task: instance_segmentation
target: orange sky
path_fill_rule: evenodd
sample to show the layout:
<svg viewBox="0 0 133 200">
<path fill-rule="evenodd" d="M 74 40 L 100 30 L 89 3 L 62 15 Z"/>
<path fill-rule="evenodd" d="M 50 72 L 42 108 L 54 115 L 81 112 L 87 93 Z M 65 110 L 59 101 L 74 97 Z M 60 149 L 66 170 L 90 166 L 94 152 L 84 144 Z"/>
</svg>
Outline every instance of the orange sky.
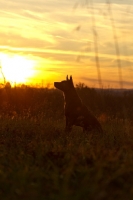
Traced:
<svg viewBox="0 0 133 200">
<path fill-rule="evenodd" d="M 41 0 L 36 1 L 34 0 L 0 0 L 0 61 L 3 73 L 7 81 L 19 83 L 34 84 L 46 86 L 49 82 L 53 87 L 53 82 L 65 79 L 66 75 L 73 75 L 74 83 L 82 82 L 91 87 L 99 87 L 98 74 L 95 56 L 95 47 L 98 46 L 98 54 L 101 79 L 102 81 L 100 86 L 105 88 L 110 87 L 121 88 L 120 80 L 121 78 L 124 88 L 133 88 L 133 22 L 133 2 L 130 0 L 125 0 L 121 1 L 117 0 L 110 0 L 111 4 L 110 7 L 105 2 L 105 0 L 98 0 L 88 1 L 88 5 L 85 4 L 85 0 L 76 1 L 66 0 L 51 0 L 47 1 Z M 118 67 L 116 49 L 119 54 L 120 63 L 121 67 Z M 114 21 L 112 24 L 111 15 L 108 8 L 110 8 Z M 0 73 L 0 81 L 3 82 L 3 77 Z M 113 37 L 117 38 L 117 44 Z M 93 5 L 89 3 L 93 1 Z"/>
</svg>

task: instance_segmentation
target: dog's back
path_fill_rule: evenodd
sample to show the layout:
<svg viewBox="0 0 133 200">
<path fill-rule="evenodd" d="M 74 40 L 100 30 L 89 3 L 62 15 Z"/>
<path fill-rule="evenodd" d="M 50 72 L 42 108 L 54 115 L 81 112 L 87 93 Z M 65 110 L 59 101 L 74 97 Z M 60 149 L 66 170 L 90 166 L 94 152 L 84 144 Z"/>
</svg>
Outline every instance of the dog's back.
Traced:
<svg viewBox="0 0 133 200">
<path fill-rule="evenodd" d="M 54 82 L 54 86 L 62 91 L 63 91 L 65 100 L 65 107 L 66 125 L 66 131 L 71 131 L 73 125 L 79 126 L 83 127 L 83 131 L 90 131 L 94 129 L 99 130 L 97 131 L 102 132 L 102 129 L 100 124 L 96 118 L 95 117 L 82 102 L 75 89 L 73 83 L 72 77 L 71 75 L 69 80 L 67 75 L 67 77 L 66 80 L 59 82 Z"/>
</svg>

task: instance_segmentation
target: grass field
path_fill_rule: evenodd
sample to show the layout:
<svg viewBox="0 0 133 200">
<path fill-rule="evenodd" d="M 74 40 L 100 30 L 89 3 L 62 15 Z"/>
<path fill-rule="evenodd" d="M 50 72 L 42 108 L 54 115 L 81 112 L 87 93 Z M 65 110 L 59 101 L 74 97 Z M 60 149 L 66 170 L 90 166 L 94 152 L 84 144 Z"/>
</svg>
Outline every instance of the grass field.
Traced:
<svg viewBox="0 0 133 200">
<path fill-rule="evenodd" d="M 133 102 L 133 93 L 127 92 L 119 94 L 109 91 L 104 91 L 98 92 L 93 89 L 86 88 L 76 88 L 79 94 L 87 105 L 99 119 L 102 125 L 104 131 L 103 135 L 92 131 L 88 134 L 83 134 L 79 127 L 74 127 L 72 132 L 67 135 L 64 131 L 65 120 L 63 116 L 63 98 L 61 93 L 55 90 L 27 88 L 0 89 L 0 94 L 0 182 L 0 196 L 2 200 L 7 199 L 24 199 L 69 200 L 91 199 L 96 200 L 133 199 Z"/>
</svg>

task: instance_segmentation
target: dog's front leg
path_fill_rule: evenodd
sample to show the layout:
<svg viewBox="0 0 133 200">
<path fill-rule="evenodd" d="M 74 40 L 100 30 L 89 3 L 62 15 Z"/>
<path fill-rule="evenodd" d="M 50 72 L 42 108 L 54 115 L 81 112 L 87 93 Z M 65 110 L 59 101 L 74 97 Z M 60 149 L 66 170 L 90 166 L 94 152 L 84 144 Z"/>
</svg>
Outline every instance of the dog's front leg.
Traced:
<svg viewBox="0 0 133 200">
<path fill-rule="evenodd" d="M 72 124 L 68 117 L 66 117 L 66 123 L 65 132 L 71 132 L 72 128 Z"/>
</svg>

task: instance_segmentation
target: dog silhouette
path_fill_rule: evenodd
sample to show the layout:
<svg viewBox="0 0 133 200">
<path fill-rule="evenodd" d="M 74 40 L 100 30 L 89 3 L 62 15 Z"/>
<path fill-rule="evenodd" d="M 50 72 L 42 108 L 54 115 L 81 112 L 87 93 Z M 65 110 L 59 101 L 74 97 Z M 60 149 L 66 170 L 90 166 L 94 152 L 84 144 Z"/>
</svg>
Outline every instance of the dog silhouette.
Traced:
<svg viewBox="0 0 133 200">
<path fill-rule="evenodd" d="M 88 109 L 82 102 L 82 101 L 78 95 L 75 88 L 74 87 L 72 76 L 71 75 L 69 80 L 68 76 L 67 74 L 66 80 L 64 80 L 60 82 L 54 82 L 54 86 L 58 89 L 62 91 L 64 95 L 64 99 L 65 101 L 64 106 L 66 121 L 66 125 L 65 130 L 66 132 L 70 132 L 72 129 L 73 125 L 83 127 L 83 132 L 87 132 L 92 130 L 96 130 L 99 132 L 103 132 L 102 128 L 100 124 L 96 118 Z"/>
</svg>

